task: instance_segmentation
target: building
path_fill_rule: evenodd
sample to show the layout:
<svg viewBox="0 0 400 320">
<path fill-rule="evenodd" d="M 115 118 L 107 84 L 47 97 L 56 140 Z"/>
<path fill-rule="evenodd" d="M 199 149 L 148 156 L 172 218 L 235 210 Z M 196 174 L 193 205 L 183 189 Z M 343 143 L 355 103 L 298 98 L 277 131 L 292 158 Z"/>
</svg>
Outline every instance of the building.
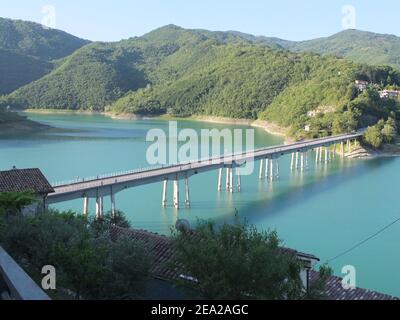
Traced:
<svg viewBox="0 0 400 320">
<path fill-rule="evenodd" d="M 150 299 L 155 295 L 155 299 L 181 299 L 186 297 L 178 292 L 173 282 L 180 280 L 187 280 L 192 278 L 188 275 L 182 274 L 179 266 L 172 268 L 174 257 L 176 253 L 171 239 L 168 237 L 142 230 L 136 230 L 117 227 L 112 228 L 113 237 L 125 236 L 145 244 L 152 254 L 152 265 L 150 271 L 153 275 L 154 281 L 152 285 L 153 292 L 149 293 Z M 328 299 L 333 300 L 398 300 L 398 298 L 392 296 L 369 290 L 358 288 L 346 290 L 342 287 L 342 280 L 340 277 L 332 276 L 328 279 L 325 290 Z M 313 255 L 302 253 L 292 249 L 283 248 L 296 255 L 303 263 L 303 269 L 300 274 L 304 287 L 307 288 L 315 281 L 319 279 L 319 273 L 313 270 L 313 268 L 319 259 Z"/>
<path fill-rule="evenodd" d="M 380 98 L 383 99 L 395 98 L 399 96 L 400 95 L 400 91 L 394 90 L 382 90 L 384 91 L 379 91 Z"/>
<path fill-rule="evenodd" d="M 19 169 L 13 168 L 12 170 L 6 171 L 0 171 L 0 193 L 5 192 L 23 192 L 30 191 L 37 197 L 38 201 L 30 206 L 23 209 L 23 214 L 32 214 L 36 213 L 44 208 L 45 204 L 45 200 L 48 194 L 54 192 L 54 190 L 48 181 L 39 169 L 34 168 L 32 169 Z"/>
<path fill-rule="evenodd" d="M 363 91 L 367 89 L 369 84 L 369 82 L 367 81 L 361 80 L 357 80 L 356 79 L 355 84 L 359 91 Z"/>
</svg>

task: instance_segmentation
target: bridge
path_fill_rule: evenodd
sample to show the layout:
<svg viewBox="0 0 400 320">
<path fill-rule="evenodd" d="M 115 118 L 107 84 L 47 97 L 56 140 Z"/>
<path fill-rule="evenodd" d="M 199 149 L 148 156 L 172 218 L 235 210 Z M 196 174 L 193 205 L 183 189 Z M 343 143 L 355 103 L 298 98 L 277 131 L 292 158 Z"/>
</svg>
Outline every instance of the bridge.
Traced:
<svg viewBox="0 0 400 320">
<path fill-rule="evenodd" d="M 223 174 L 226 169 L 225 184 L 226 190 L 233 193 L 241 190 L 241 178 L 240 169 L 248 162 L 260 161 L 259 179 L 279 180 L 279 158 L 286 155 L 291 154 L 291 161 L 290 170 L 305 170 L 308 164 L 310 151 L 315 151 L 315 163 L 330 162 L 337 152 L 342 159 L 345 155 L 345 148 L 350 153 L 352 146 L 352 141 L 356 142 L 364 134 L 364 130 L 352 133 L 296 142 L 292 144 L 257 149 L 240 153 L 209 158 L 191 162 L 140 170 L 136 170 L 108 175 L 99 176 L 87 179 L 79 179 L 70 182 L 53 185 L 55 192 L 48 195 L 46 205 L 83 198 L 83 214 L 88 215 L 89 198 L 96 199 L 96 217 L 100 218 L 103 214 L 103 197 L 111 196 L 111 211 L 114 216 L 116 211 L 115 198 L 116 194 L 126 189 L 159 182 L 163 182 L 162 206 L 167 206 L 167 191 L 168 181 L 173 181 L 173 204 L 176 209 L 180 209 L 179 188 L 179 181 L 185 181 L 185 206 L 190 208 L 189 180 L 191 176 L 214 170 L 219 170 L 217 190 L 222 192 L 223 186 Z M 233 181 L 235 175 L 237 182 Z M 236 168 L 236 174 L 233 173 Z"/>
</svg>

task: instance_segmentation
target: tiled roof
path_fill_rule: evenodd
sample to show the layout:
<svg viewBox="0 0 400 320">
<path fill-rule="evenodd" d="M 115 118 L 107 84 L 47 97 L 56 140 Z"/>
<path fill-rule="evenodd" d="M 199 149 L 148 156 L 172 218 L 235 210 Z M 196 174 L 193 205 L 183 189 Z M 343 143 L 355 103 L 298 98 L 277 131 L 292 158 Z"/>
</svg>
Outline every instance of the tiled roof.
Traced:
<svg viewBox="0 0 400 320">
<path fill-rule="evenodd" d="M 31 191 L 36 194 L 45 194 L 50 193 L 55 191 L 40 170 L 35 168 L 33 169 L 14 169 L 7 171 L 0 171 L 0 192 L 18 192 Z"/>
<path fill-rule="evenodd" d="M 326 294 L 330 299 L 335 300 L 400 300 L 398 298 L 378 292 L 360 288 L 345 290 L 342 286 L 342 278 L 335 276 L 331 276 L 328 280 L 326 284 Z M 316 281 L 319 277 L 319 273 L 315 271 L 310 271 L 310 278 L 311 282 Z"/>
<path fill-rule="evenodd" d="M 173 267 L 173 263 L 175 254 L 175 250 L 172 242 L 170 238 L 165 236 L 142 230 L 127 229 L 114 226 L 112 231 L 114 236 L 123 235 L 127 236 L 135 240 L 141 241 L 146 244 L 152 253 L 154 259 L 151 269 L 152 274 L 157 277 L 168 280 L 177 280 L 182 273 L 179 269 L 179 267 Z M 326 294 L 329 299 L 336 300 L 397 300 L 397 298 L 384 294 L 364 289 L 358 288 L 351 290 L 344 290 L 341 284 L 342 279 L 335 276 L 331 276 L 326 283 Z M 313 255 L 302 253 L 292 249 L 284 249 L 294 253 L 300 257 L 317 260 L 319 259 Z M 317 280 L 319 276 L 319 273 L 315 271 L 310 271 L 310 281 L 313 282 Z"/>
<path fill-rule="evenodd" d="M 125 235 L 134 240 L 140 241 L 145 244 L 152 254 L 153 261 L 152 262 L 151 273 L 157 277 L 164 279 L 176 280 L 179 279 L 180 274 L 178 269 L 175 269 L 171 266 L 174 260 L 175 252 L 172 242 L 168 237 L 153 233 L 141 230 L 128 229 L 117 227 L 112 228 L 113 236 Z"/>
</svg>

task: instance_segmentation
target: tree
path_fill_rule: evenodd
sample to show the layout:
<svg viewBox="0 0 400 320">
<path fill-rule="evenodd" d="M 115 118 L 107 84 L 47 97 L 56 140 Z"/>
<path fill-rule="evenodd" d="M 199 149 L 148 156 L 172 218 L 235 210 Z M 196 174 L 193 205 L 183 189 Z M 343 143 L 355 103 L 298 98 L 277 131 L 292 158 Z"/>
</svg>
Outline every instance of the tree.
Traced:
<svg viewBox="0 0 400 320">
<path fill-rule="evenodd" d="M 22 209 L 26 206 L 31 204 L 37 200 L 35 196 L 31 192 L 27 191 L 28 192 L 6 192 L 0 193 L 0 214 L 1 212 L 5 213 L 7 218 L 11 215 L 15 215 L 20 214 Z"/>
<path fill-rule="evenodd" d="M 115 215 L 112 215 L 111 211 L 110 211 L 103 215 L 100 219 L 94 218 L 89 220 L 89 224 L 92 231 L 94 232 L 95 236 L 97 236 L 110 232 L 111 227 L 113 226 L 117 226 L 123 228 L 130 228 L 131 226 L 130 222 L 128 220 L 125 215 L 122 211 L 116 210 Z"/>
<path fill-rule="evenodd" d="M 258 232 L 254 226 L 238 222 L 232 225 L 226 224 L 218 228 L 213 222 L 199 221 L 197 228 L 194 232 L 178 232 L 174 234 L 174 242 L 177 251 L 176 263 L 184 268 L 184 275 L 194 280 L 183 283 L 199 292 L 202 298 L 211 299 L 299 299 L 305 296 L 300 276 L 301 264 L 294 253 L 281 247 L 281 241 L 275 232 Z"/>
<path fill-rule="evenodd" d="M 387 143 L 391 143 L 393 142 L 396 135 L 396 130 L 397 132 L 395 120 L 391 118 L 389 118 L 384 125 L 382 129 L 382 133 L 384 142 Z"/>
<path fill-rule="evenodd" d="M 379 126 L 375 125 L 376 126 L 368 127 L 364 135 L 364 141 L 369 145 L 372 147 L 377 149 L 380 148 L 383 142 L 383 137 L 382 130 Z"/>
<path fill-rule="evenodd" d="M 84 233 L 66 243 L 60 243 L 56 245 L 52 251 L 52 260 L 60 275 L 62 285 L 71 290 L 75 293 L 75 297 L 78 301 L 82 296 L 88 299 L 96 299 L 99 293 L 103 292 L 102 287 L 103 279 L 107 276 L 108 270 L 106 263 L 107 253 L 107 246 L 103 243 L 95 243 L 88 233 Z"/>
<path fill-rule="evenodd" d="M 146 284 L 149 279 L 150 274 L 151 258 L 148 253 L 145 244 L 133 240 L 128 237 L 121 237 L 109 243 L 107 263 L 108 267 L 108 275 L 105 277 L 103 285 L 104 298 L 109 299 L 134 299 L 141 296 L 145 290 Z"/>
</svg>

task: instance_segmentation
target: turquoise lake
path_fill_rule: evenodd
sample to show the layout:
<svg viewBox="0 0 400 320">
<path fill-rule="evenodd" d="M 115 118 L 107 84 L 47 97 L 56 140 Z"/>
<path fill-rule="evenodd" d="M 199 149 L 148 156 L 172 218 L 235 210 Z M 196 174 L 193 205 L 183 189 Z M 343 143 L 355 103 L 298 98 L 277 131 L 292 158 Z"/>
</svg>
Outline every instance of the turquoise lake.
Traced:
<svg viewBox="0 0 400 320">
<path fill-rule="evenodd" d="M 276 229 L 286 246 L 318 256 L 323 262 L 341 253 L 370 236 L 400 216 L 400 205 L 398 201 L 400 192 L 400 158 L 384 158 L 368 160 L 340 160 L 338 156 L 331 164 L 314 166 L 314 155 L 310 154 L 310 168 L 303 174 L 290 171 L 290 157 L 280 158 L 280 180 L 273 183 L 258 179 L 258 162 L 253 175 L 242 177 L 242 193 L 217 192 L 217 171 L 195 176 L 190 179 L 191 208 L 177 211 L 172 206 L 172 184 L 168 194 L 169 207 L 161 208 L 162 184 L 143 186 L 124 191 L 116 196 L 117 208 L 125 212 L 134 227 L 168 235 L 177 218 L 186 219 L 193 224 L 199 219 L 215 219 L 218 223 L 233 221 L 236 212 L 260 229 Z M 8 170 L 14 165 L 19 168 L 39 167 L 51 183 L 71 179 L 147 167 L 146 152 L 149 145 L 145 138 L 149 129 L 156 128 L 168 131 L 168 122 L 160 120 L 142 120 L 138 121 L 116 120 L 99 115 L 53 114 L 29 114 L 31 119 L 53 126 L 58 129 L 26 136 L 11 136 L 0 139 L 0 170 Z M 354 265 L 357 272 L 357 286 L 400 296 L 400 274 L 396 268 L 400 263 L 400 224 L 396 224 L 358 248 L 330 263 L 337 275 L 341 275 L 342 266 Z M 178 121 L 178 128 L 206 129 L 243 128 L 247 127 L 187 121 Z M 255 146 L 260 147 L 282 144 L 282 138 L 269 135 L 260 129 L 255 129 Z M 82 201 L 73 201 L 56 206 L 61 209 L 82 210 Z M 110 200 L 105 198 L 105 211 L 110 209 Z M 94 200 L 90 201 L 90 212 L 94 212 Z M 182 198 L 184 184 L 181 182 Z"/>
</svg>

